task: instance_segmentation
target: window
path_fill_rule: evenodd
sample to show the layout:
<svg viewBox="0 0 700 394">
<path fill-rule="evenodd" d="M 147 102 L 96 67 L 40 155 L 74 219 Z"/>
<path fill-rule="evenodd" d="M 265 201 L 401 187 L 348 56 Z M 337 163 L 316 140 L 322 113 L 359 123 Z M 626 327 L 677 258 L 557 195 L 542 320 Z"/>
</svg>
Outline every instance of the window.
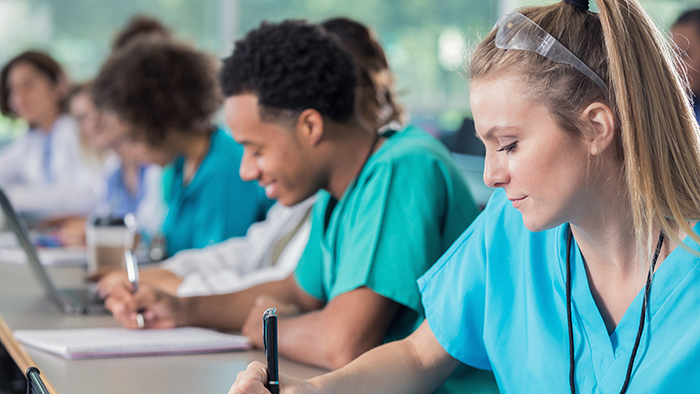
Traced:
<svg viewBox="0 0 700 394">
<path fill-rule="evenodd" d="M 45 49 L 64 65 L 73 81 L 82 81 L 94 76 L 109 52 L 111 39 L 133 14 L 141 13 L 159 18 L 182 38 L 209 52 L 224 56 L 231 50 L 234 37 L 239 37 L 263 20 L 278 21 L 288 18 L 300 18 L 318 22 L 333 16 L 347 16 L 361 21 L 374 29 L 384 47 L 397 79 L 396 84 L 401 100 L 409 109 L 412 121 L 434 132 L 457 129 L 469 111 L 468 83 L 461 75 L 463 60 L 468 52 L 492 27 L 499 14 L 525 4 L 551 4 L 554 0 L 362 0 L 348 1 L 326 0 L 125 0 L 115 1 L 93 0 L 1 0 L 0 5 L 0 65 L 27 48 Z M 700 5 L 700 0 L 647 0 L 642 3 L 657 22 L 666 29 L 684 9 Z M 15 136 L 26 128 L 22 123 L 0 118 L 0 139 Z"/>
</svg>

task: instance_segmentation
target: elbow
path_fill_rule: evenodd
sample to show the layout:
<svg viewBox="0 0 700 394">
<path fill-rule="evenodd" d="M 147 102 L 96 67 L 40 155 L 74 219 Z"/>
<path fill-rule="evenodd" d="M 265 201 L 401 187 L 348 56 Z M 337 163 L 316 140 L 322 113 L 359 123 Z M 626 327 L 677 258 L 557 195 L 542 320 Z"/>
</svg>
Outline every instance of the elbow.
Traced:
<svg viewBox="0 0 700 394">
<path fill-rule="evenodd" d="M 342 343 L 342 341 L 335 341 L 334 343 L 327 347 L 326 357 L 327 363 L 327 367 L 332 370 L 336 370 L 341 368 L 348 364 L 361 355 L 375 346 L 367 346 L 366 344 L 358 343 Z"/>
</svg>

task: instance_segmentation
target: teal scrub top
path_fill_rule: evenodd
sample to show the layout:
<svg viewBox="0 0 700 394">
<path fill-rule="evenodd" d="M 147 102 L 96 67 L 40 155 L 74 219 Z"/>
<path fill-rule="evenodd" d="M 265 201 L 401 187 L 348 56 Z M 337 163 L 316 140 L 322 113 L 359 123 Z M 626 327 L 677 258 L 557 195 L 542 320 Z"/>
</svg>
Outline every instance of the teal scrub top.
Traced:
<svg viewBox="0 0 700 394">
<path fill-rule="evenodd" d="M 370 158 L 356 179 L 352 181 L 330 214 L 328 224 L 324 223 L 332 196 L 322 190 L 313 208 L 310 239 L 295 272 L 298 285 L 316 299 L 327 302 L 340 295 L 363 286 L 403 306 L 397 317 L 392 323 L 385 337 L 386 341 L 405 337 L 413 331 L 422 320 L 423 310 L 416 280 L 431 266 L 477 215 L 477 207 L 449 151 L 434 137 L 415 127 L 409 127 L 403 131 L 391 134 Z"/>
<path fill-rule="evenodd" d="M 428 322 L 438 341 L 449 354 L 462 362 L 478 368 L 493 370 L 501 392 L 522 392 L 569 393 L 569 353 L 566 296 L 566 243 L 568 223 L 536 234 L 524 228 L 521 214 L 509 203 L 503 190 L 498 190 L 493 195 L 485 210 L 435 265 L 419 281 Z M 700 258 L 678 247 L 657 268 L 653 280 L 647 317 L 627 393 L 644 393 L 697 392 L 700 387 Z M 619 393 L 624 381 L 640 318 L 643 290 L 635 298 L 612 335 L 608 335 L 604 322 L 591 293 L 581 253 L 576 245 L 572 245 L 572 315 L 575 349 L 575 384 L 579 393 Z M 696 251 L 700 247 L 688 237 L 685 242 Z"/>
<path fill-rule="evenodd" d="M 239 169 L 244 149 L 222 130 L 217 130 L 212 133 L 209 151 L 189 184 L 183 186 L 183 169 L 185 161 L 183 157 L 177 158 L 174 162 L 169 193 L 166 197 L 168 212 L 163 227 L 163 233 L 166 239 L 167 252 L 170 257 L 182 249 L 201 248 L 237 236 L 243 236 L 251 224 L 264 218 L 267 211 L 274 202 L 266 198 L 264 191 L 254 182 L 246 182 L 240 179 Z"/>
</svg>

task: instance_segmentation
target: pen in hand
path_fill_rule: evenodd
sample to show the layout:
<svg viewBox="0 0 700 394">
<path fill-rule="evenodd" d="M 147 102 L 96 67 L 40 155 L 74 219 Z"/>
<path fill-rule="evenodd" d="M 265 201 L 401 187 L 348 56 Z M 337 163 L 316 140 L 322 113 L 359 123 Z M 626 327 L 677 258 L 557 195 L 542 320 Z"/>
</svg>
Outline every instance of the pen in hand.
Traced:
<svg viewBox="0 0 700 394">
<path fill-rule="evenodd" d="M 269 308 L 264 312 L 263 319 L 263 336 L 264 348 L 267 360 L 267 373 L 268 381 L 265 386 L 273 394 L 279 394 L 279 379 L 278 356 L 278 346 L 277 323 L 276 308 Z"/>
<path fill-rule="evenodd" d="M 130 250 L 125 250 L 125 260 L 127 272 L 128 279 L 132 286 L 132 294 L 134 294 L 138 291 L 139 281 L 139 273 L 137 265 L 132 253 Z M 140 309 L 137 312 L 136 318 L 137 324 L 139 329 L 143 329 L 145 325 L 143 314 L 142 313 L 146 310 Z"/>
</svg>

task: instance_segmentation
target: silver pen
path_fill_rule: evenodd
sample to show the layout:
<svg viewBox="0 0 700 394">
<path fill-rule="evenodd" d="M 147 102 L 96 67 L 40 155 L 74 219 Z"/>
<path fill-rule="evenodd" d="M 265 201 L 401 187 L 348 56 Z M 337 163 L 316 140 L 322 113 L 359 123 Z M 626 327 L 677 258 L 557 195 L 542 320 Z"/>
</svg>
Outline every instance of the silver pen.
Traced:
<svg viewBox="0 0 700 394">
<path fill-rule="evenodd" d="M 130 250 L 125 250 L 125 260 L 128 279 L 132 286 L 132 294 L 134 294 L 138 291 L 139 283 L 139 273 L 137 265 L 132 253 Z M 137 312 L 136 318 L 137 324 L 139 329 L 143 329 L 145 325 L 143 314 L 143 310 L 139 309 Z"/>
</svg>

